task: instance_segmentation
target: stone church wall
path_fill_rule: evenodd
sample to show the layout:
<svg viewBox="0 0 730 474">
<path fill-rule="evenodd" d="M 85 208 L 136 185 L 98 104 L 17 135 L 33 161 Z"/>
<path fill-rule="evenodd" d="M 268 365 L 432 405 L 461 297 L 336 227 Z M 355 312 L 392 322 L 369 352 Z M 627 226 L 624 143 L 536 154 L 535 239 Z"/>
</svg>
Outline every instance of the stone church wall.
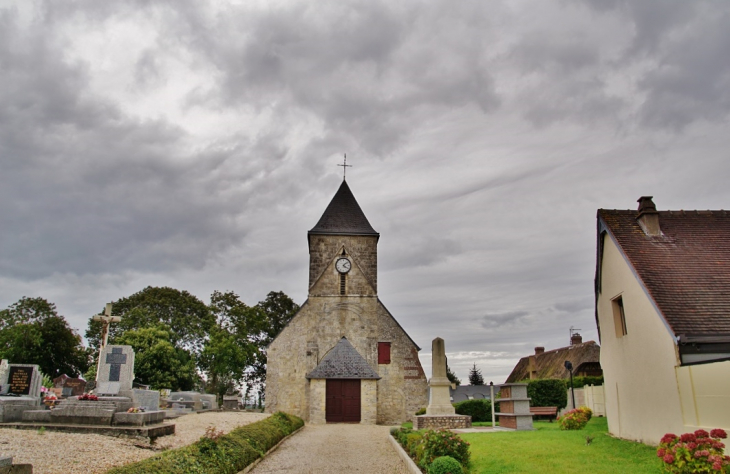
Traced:
<svg viewBox="0 0 730 474">
<path fill-rule="evenodd" d="M 372 236 L 324 235 L 311 234 L 309 237 L 310 259 L 309 287 L 310 289 L 335 256 L 340 253 L 343 246 L 346 248 L 347 252 L 360 267 L 368 283 L 372 288 L 373 294 L 377 293 L 377 248 L 378 236 Z"/>
</svg>

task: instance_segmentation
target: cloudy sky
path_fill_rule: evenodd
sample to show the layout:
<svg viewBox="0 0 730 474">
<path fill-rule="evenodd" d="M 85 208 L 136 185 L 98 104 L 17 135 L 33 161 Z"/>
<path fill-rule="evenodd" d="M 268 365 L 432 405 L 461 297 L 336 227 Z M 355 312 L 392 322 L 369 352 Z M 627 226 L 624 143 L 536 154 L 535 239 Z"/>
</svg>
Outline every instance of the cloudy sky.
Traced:
<svg viewBox="0 0 730 474">
<path fill-rule="evenodd" d="M 430 340 L 444 337 L 450 364 L 464 380 L 475 362 L 488 381 L 503 382 L 518 359 L 540 344 L 549 349 L 568 345 L 570 327 L 579 328 L 585 340 L 598 338 L 593 315 L 596 209 L 635 209 L 640 195 L 653 195 L 659 209 L 718 209 L 730 207 L 730 2 L 674 0 L 434 1 L 214 1 L 180 0 L 74 1 L 0 0 L 0 308 L 27 296 L 45 296 L 80 332 L 104 304 L 152 285 L 186 289 L 207 302 L 212 290 L 233 290 L 252 305 L 274 290 L 283 290 L 301 304 L 307 296 L 307 231 L 313 227 L 342 181 L 342 154 L 348 155 L 348 183 L 380 238 L 378 291 L 383 302 L 422 348 L 423 362 L 430 374 Z"/>
</svg>

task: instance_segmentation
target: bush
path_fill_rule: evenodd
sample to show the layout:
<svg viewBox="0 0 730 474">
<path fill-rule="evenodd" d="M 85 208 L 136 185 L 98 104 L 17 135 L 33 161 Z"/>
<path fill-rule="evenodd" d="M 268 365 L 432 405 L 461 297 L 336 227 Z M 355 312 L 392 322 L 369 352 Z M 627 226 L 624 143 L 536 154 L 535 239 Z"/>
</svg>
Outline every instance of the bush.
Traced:
<svg viewBox="0 0 730 474">
<path fill-rule="evenodd" d="M 581 430 L 585 427 L 589 420 L 589 415 L 584 411 L 579 408 L 568 411 L 562 416 L 558 418 L 561 430 Z"/>
<path fill-rule="evenodd" d="M 468 400 L 460 402 L 454 404 L 456 414 L 463 415 L 468 415 L 472 417 L 472 422 L 484 422 L 491 421 L 491 401 L 484 399 L 478 399 L 476 400 Z"/>
<path fill-rule="evenodd" d="M 528 395 L 531 399 L 531 406 L 542 407 L 550 407 L 554 406 L 560 409 L 567 407 L 567 389 L 564 381 L 560 379 L 539 379 L 527 381 L 528 385 L 527 389 Z"/>
<path fill-rule="evenodd" d="M 604 376 L 574 376 L 573 379 L 573 387 L 576 389 L 581 388 L 587 385 L 594 385 L 596 386 L 603 385 L 604 381 Z M 569 379 L 564 381 L 566 386 L 566 390 L 570 388 L 570 383 Z"/>
<path fill-rule="evenodd" d="M 420 446 L 423 446 L 423 457 L 418 465 L 425 469 L 437 458 L 443 456 L 450 456 L 457 460 L 463 466 L 468 466 L 470 457 L 469 450 L 469 443 L 463 440 L 456 434 L 451 431 L 444 429 L 426 430 L 423 434 L 423 438 Z"/>
<path fill-rule="evenodd" d="M 657 450 L 657 456 L 662 459 L 664 471 L 672 473 L 697 473 L 730 472 L 730 456 L 723 456 L 724 443 L 719 440 L 728 437 L 723 429 L 713 429 L 710 433 L 701 429 L 691 433 L 686 433 L 679 436 L 669 433 L 664 435 Z"/>
<path fill-rule="evenodd" d="M 414 414 L 417 416 L 421 415 L 425 415 L 426 413 L 426 408 L 421 408 Z"/>
<path fill-rule="evenodd" d="M 106 474 L 159 474 L 196 473 L 205 474 L 209 473 L 234 474 L 240 471 L 262 456 L 282 439 L 303 426 L 304 422 L 299 418 L 279 411 L 266 419 L 237 428 L 225 435 L 221 435 L 212 428 L 197 442 L 179 449 L 170 450 L 136 463 L 129 464 L 109 470 Z"/>
<path fill-rule="evenodd" d="M 462 473 L 462 466 L 457 460 L 450 456 L 442 456 L 435 459 L 428 469 L 428 474 L 458 474 Z"/>
<path fill-rule="evenodd" d="M 590 420 L 592 417 L 592 411 L 589 407 L 585 406 L 581 406 L 577 408 L 577 410 L 583 413 L 586 417 L 587 421 L 591 421 Z"/>
</svg>

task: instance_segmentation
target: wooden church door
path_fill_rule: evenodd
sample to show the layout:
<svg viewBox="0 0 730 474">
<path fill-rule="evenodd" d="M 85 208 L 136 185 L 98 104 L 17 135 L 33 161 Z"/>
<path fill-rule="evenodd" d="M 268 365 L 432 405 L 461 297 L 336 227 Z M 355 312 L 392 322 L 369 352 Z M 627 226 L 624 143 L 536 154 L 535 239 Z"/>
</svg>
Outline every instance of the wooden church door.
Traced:
<svg viewBox="0 0 730 474">
<path fill-rule="evenodd" d="M 360 414 L 361 410 L 360 383 L 360 379 L 327 379 L 326 390 L 326 422 L 360 422 L 361 418 Z"/>
</svg>

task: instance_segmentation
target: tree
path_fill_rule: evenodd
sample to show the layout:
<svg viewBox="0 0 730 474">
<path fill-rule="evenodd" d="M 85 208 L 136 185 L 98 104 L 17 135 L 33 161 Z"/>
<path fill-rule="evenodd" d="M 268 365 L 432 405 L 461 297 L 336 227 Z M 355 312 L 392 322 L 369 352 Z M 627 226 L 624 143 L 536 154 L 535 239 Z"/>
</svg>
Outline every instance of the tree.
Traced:
<svg viewBox="0 0 730 474">
<path fill-rule="evenodd" d="M 115 340 L 115 344 L 130 345 L 135 352 L 134 372 L 135 380 L 142 384 L 149 385 L 154 389 L 168 388 L 174 391 L 183 390 L 192 390 L 198 381 L 195 360 L 190 353 L 183 349 L 175 346 L 172 342 L 173 334 L 169 327 L 159 322 L 156 326 L 129 330 Z"/>
<path fill-rule="evenodd" d="M 248 372 L 246 378 L 247 382 L 257 386 L 261 397 L 263 397 L 266 374 L 266 367 L 267 357 L 266 350 L 268 346 L 294 316 L 298 311 L 300 307 L 291 298 L 281 291 L 277 292 L 269 292 L 265 300 L 258 303 L 256 308 L 262 312 L 263 316 L 263 321 L 262 326 L 263 330 L 262 339 L 259 341 L 254 364 Z"/>
<path fill-rule="evenodd" d="M 446 374 L 449 381 L 457 386 L 460 386 L 461 382 L 459 378 L 452 372 L 450 368 L 447 363 L 446 372 Z"/>
<path fill-rule="evenodd" d="M 109 336 L 110 343 L 118 343 L 117 338 L 128 330 L 134 330 L 154 326 L 161 323 L 171 330 L 170 342 L 177 348 L 185 349 L 193 354 L 199 354 L 210 330 L 215 324 L 215 320 L 207 305 L 190 293 L 167 287 L 147 287 L 139 292 L 113 302 L 112 311 L 114 316 L 122 316 L 122 322 L 110 325 Z M 102 322 L 90 320 L 86 334 L 90 346 L 99 350 Z"/>
<path fill-rule="evenodd" d="M 470 385 L 485 385 L 484 380 L 480 369 L 477 368 L 475 362 L 472 369 L 470 369 L 469 378 Z"/>
<path fill-rule="evenodd" d="M 75 377 L 87 370 L 91 363 L 90 351 L 83 346 L 81 338 L 68 324 L 63 316 L 58 315 L 55 305 L 42 298 L 23 298 L 6 309 L 0 312 L 0 357 L 15 363 L 38 364 L 43 373 L 53 377 L 65 374 Z"/>
<path fill-rule="evenodd" d="M 263 338 L 264 320 L 264 314 L 260 309 L 250 307 L 240 300 L 239 296 L 233 292 L 225 292 L 213 291 L 209 308 L 217 323 L 211 331 L 199 359 L 199 365 L 208 375 L 207 385 L 209 390 L 220 396 L 232 391 L 244 381 L 247 370 L 255 364 L 258 346 Z"/>
</svg>

